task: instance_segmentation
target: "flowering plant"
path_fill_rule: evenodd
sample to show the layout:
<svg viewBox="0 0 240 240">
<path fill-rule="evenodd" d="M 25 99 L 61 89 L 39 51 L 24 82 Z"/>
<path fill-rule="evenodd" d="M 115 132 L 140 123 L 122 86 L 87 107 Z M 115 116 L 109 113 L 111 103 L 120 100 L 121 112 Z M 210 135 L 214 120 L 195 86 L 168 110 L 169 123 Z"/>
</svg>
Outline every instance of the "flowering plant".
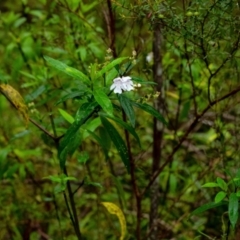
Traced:
<svg viewBox="0 0 240 240">
<path fill-rule="evenodd" d="M 133 65 L 132 62 L 127 63 L 125 71 L 121 72 L 117 71 L 118 67 L 117 66 L 127 59 L 126 57 L 118 58 L 104 66 L 101 70 L 97 70 L 97 64 L 91 65 L 90 69 L 89 76 L 78 70 L 69 66 L 62 62 L 56 60 L 46 56 L 45 59 L 50 65 L 72 77 L 81 85 L 81 90 L 77 90 L 76 94 L 71 93 L 61 98 L 60 102 L 64 101 L 70 97 L 68 96 L 80 96 L 80 106 L 76 114 L 75 119 L 67 113 L 62 110 L 60 112 L 65 119 L 71 123 L 71 125 L 61 139 L 58 149 L 58 155 L 60 163 L 60 167 L 64 169 L 68 156 L 74 153 L 86 136 L 86 132 L 90 132 L 94 135 L 106 156 L 107 157 L 109 149 L 103 144 L 106 139 L 101 139 L 101 136 L 97 136 L 93 131 L 102 125 L 113 143 L 117 149 L 122 160 L 128 172 L 130 171 L 130 162 L 127 147 L 124 140 L 115 127 L 108 119 L 110 119 L 118 124 L 132 135 L 136 139 L 140 147 L 140 140 L 135 130 L 135 116 L 134 107 L 139 108 L 149 113 L 164 123 L 167 123 L 162 116 L 151 106 L 145 103 L 134 101 L 133 96 L 128 96 L 122 93 L 125 91 L 130 91 L 137 87 L 141 87 L 140 83 L 134 85 L 131 76 L 123 76 L 114 78 L 117 74 L 122 74 L 128 72 Z M 112 77 L 114 80 L 109 89 L 118 95 L 119 106 L 123 111 L 127 118 L 128 119 L 123 120 L 116 109 L 120 109 L 115 107 L 116 103 L 113 106 L 111 95 L 105 81 L 100 81 L 106 79 L 111 80 Z M 145 82 L 140 79 L 135 79 L 136 81 L 149 84 L 149 82 Z M 84 128 L 84 134 L 81 135 L 82 128 Z"/>
<path fill-rule="evenodd" d="M 113 90 L 115 94 L 116 93 L 121 94 L 123 90 L 124 91 L 130 91 L 134 89 L 133 83 L 131 79 L 132 78 L 128 76 L 126 77 L 120 77 L 116 78 L 113 80 L 113 84 L 111 85 L 110 90 Z"/>
</svg>

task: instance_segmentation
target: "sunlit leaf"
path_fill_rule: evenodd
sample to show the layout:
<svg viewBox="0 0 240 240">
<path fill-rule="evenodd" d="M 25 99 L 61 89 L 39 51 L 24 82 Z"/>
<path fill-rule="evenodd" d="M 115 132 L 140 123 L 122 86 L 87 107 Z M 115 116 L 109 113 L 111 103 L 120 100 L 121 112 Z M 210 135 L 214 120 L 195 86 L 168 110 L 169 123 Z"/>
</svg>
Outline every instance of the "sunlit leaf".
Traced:
<svg viewBox="0 0 240 240">
<path fill-rule="evenodd" d="M 72 124 L 74 122 L 74 118 L 64 110 L 59 108 L 58 110 L 64 119 L 68 122 Z"/>
<path fill-rule="evenodd" d="M 110 214 L 113 214 L 117 216 L 119 220 L 121 227 L 121 235 L 120 240 L 124 240 L 124 238 L 126 234 L 126 222 L 125 217 L 121 209 L 116 205 L 110 202 L 102 202 L 102 205 L 107 209 Z"/>
<path fill-rule="evenodd" d="M 14 88 L 7 84 L 0 84 L 0 91 L 9 101 L 17 110 L 23 117 L 25 121 L 25 125 L 27 126 L 29 121 L 28 108 L 24 102 L 24 101 L 22 97 L 19 92 L 14 89 Z"/>
<path fill-rule="evenodd" d="M 78 70 L 74 68 L 70 67 L 64 63 L 60 61 L 59 61 L 47 56 L 44 56 L 44 58 L 49 64 L 50 65 L 55 68 L 59 70 L 72 77 L 79 79 L 85 83 L 88 84 L 90 83 L 90 80 L 85 74 Z"/>
<path fill-rule="evenodd" d="M 204 187 L 219 187 L 218 183 L 213 182 L 209 182 L 203 185 L 201 186 Z"/>
<path fill-rule="evenodd" d="M 217 193 L 214 200 L 215 203 L 221 202 L 226 196 L 228 194 L 225 192 L 221 191 Z"/>
<path fill-rule="evenodd" d="M 219 186 L 223 191 L 227 191 L 228 187 L 227 184 L 223 179 L 218 177 L 217 180 L 217 182 Z"/>
<path fill-rule="evenodd" d="M 112 115 L 113 111 L 113 108 L 112 103 L 109 99 L 109 98 L 105 93 L 103 90 L 98 88 L 93 90 L 93 94 L 95 99 L 105 112 L 109 114 L 110 115 Z"/>
<path fill-rule="evenodd" d="M 118 58 L 114 60 L 110 63 L 104 67 L 97 73 L 96 78 L 100 77 L 101 76 L 105 73 L 107 72 L 117 65 L 121 63 L 126 59 L 128 58 L 126 57 L 120 57 L 122 58 Z"/>
</svg>

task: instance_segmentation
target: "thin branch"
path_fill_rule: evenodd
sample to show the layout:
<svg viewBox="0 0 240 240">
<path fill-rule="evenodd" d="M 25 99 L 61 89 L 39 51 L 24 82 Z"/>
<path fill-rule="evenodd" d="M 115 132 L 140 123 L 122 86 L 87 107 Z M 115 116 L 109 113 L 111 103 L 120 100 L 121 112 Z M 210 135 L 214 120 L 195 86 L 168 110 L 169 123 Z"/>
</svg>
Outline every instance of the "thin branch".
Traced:
<svg viewBox="0 0 240 240">
<path fill-rule="evenodd" d="M 39 124 L 34 120 L 31 118 L 29 118 L 29 121 L 33 123 L 33 124 L 47 135 L 52 139 L 54 140 L 54 141 L 59 139 L 59 137 L 56 137 L 45 129 L 44 127 Z"/>
<path fill-rule="evenodd" d="M 74 219 L 71 219 L 73 223 L 76 235 L 77 235 L 78 240 L 81 240 L 82 238 L 82 237 L 79 226 L 79 222 L 76 209 L 76 205 L 74 201 L 74 195 L 72 191 L 71 185 L 69 181 L 67 181 L 67 188 L 70 204 L 72 212 L 72 218 Z M 66 176 L 68 176 L 67 170 L 65 166 L 63 170 L 63 171 Z M 68 209 L 69 211 L 70 214 L 70 209 Z M 66 200 L 65 201 L 67 204 Z"/>
<path fill-rule="evenodd" d="M 151 186 L 154 182 L 155 180 L 162 171 L 169 163 L 173 161 L 174 154 L 177 152 L 182 145 L 182 144 L 186 139 L 188 136 L 194 129 L 199 121 L 210 108 L 220 102 L 229 97 L 234 95 L 240 91 L 240 86 L 223 96 L 218 99 L 214 100 L 213 102 L 208 104 L 208 105 L 202 112 L 202 113 L 196 116 L 193 122 L 185 133 L 182 137 L 179 142 L 174 148 L 172 152 L 168 157 L 167 159 L 163 164 L 155 173 L 150 180 L 148 184 L 144 190 L 143 189 L 142 195 L 142 197 Z"/>
<path fill-rule="evenodd" d="M 135 162 L 132 155 L 131 149 L 131 145 L 129 136 L 129 132 L 125 129 L 124 134 L 125 132 L 125 137 L 127 145 L 128 153 L 130 161 L 130 169 L 131 183 L 134 194 L 136 201 L 137 209 L 137 218 L 136 235 L 136 239 L 139 240 L 141 239 L 141 225 L 140 227 L 141 221 L 141 196 L 138 187 L 136 183 L 135 166 Z M 127 122 L 126 115 L 123 111 L 122 113 L 123 119 L 126 123 L 126 120 Z"/>
</svg>

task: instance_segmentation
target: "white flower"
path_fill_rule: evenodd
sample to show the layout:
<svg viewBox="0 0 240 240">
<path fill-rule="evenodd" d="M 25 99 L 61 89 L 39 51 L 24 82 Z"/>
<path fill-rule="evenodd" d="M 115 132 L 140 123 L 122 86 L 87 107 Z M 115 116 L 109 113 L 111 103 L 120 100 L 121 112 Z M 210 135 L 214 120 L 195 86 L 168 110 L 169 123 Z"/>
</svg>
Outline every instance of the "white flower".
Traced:
<svg viewBox="0 0 240 240">
<path fill-rule="evenodd" d="M 120 77 L 116 78 L 113 80 L 113 84 L 111 85 L 110 90 L 114 90 L 114 93 L 118 93 L 121 94 L 123 90 L 124 91 L 130 91 L 134 89 L 133 85 L 134 85 L 132 81 L 131 82 L 131 77 L 127 76 L 128 77 Z"/>
<path fill-rule="evenodd" d="M 146 55 L 146 60 L 149 64 L 150 63 L 153 61 L 153 52 L 149 52 L 147 56 Z"/>
</svg>

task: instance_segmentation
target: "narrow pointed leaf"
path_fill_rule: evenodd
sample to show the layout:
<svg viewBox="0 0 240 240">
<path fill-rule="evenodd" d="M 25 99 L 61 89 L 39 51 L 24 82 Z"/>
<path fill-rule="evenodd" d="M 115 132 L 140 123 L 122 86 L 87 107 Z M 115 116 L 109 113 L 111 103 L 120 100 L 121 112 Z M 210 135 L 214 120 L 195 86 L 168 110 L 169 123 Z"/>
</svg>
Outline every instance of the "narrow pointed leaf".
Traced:
<svg viewBox="0 0 240 240">
<path fill-rule="evenodd" d="M 222 201 L 218 203 L 213 202 L 205 204 L 199 207 L 193 211 L 190 215 L 190 216 L 195 215 L 201 214 L 202 213 L 210 209 L 218 207 L 223 205 L 227 205 L 228 202 L 226 201 Z"/>
<path fill-rule="evenodd" d="M 108 150 L 110 150 L 106 147 L 105 143 L 106 139 L 103 139 L 93 132 L 89 130 L 88 129 L 89 134 L 94 138 L 101 147 L 105 156 L 105 159 L 109 158 L 108 157 Z"/>
<path fill-rule="evenodd" d="M 221 191 L 217 193 L 214 200 L 215 203 L 221 202 L 226 196 L 228 194 L 225 192 Z"/>
<path fill-rule="evenodd" d="M 238 216 L 238 198 L 236 194 L 235 193 L 231 193 L 229 198 L 229 202 L 228 209 L 229 219 L 233 228 L 235 228 L 236 222 L 237 224 Z"/>
<path fill-rule="evenodd" d="M 218 177 L 217 180 L 217 182 L 219 186 L 223 191 L 227 191 L 228 187 L 227 184 L 223 179 Z"/>
<path fill-rule="evenodd" d="M 114 60 L 110 63 L 104 67 L 97 73 L 96 78 L 100 77 L 101 76 L 105 73 L 107 72 L 117 65 L 121 63 L 126 59 L 128 58 L 126 57 L 120 57 L 122 58 L 118 58 Z"/>
<path fill-rule="evenodd" d="M 124 95 L 123 94 L 119 94 L 118 97 L 119 100 L 121 105 L 129 120 L 132 126 L 135 127 L 135 113 L 131 103 L 130 99 L 129 99 Z"/>
<path fill-rule="evenodd" d="M 130 126 L 130 125 L 123 121 L 119 118 L 108 115 L 107 114 L 99 113 L 99 115 L 105 117 L 109 118 L 113 120 L 128 131 L 133 135 L 139 145 L 140 149 L 141 147 L 141 145 L 140 140 L 136 132 L 133 127 Z"/>
<path fill-rule="evenodd" d="M 70 67 L 64 63 L 47 56 L 44 57 L 44 58 L 49 64 L 50 65 L 58 70 L 59 70 L 72 77 L 79 79 L 85 83 L 88 84 L 90 83 L 90 80 L 85 74 L 78 70 L 74 68 Z"/>
<path fill-rule="evenodd" d="M 209 182 L 201 186 L 204 187 L 210 187 L 208 188 L 213 187 L 219 187 L 218 183 L 214 182 Z"/>
<path fill-rule="evenodd" d="M 68 113 L 64 110 L 59 108 L 58 109 L 58 110 L 64 119 L 68 122 L 72 124 L 74 122 L 74 118 Z"/>
<path fill-rule="evenodd" d="M 84 104 L 83 104 L 77 112 L 75 119 L 75 120 L 69 128 L 61 141 L 58 150 L 58 154 L 60 162 L 60 168 L 64 168 L 66 162 L 67 156 L 73 154 L 79 145 L 81 140 L 80 135 L 78 131 L 81 126 L 89 119 L 96 109 L 98 105 L 96 102 L 92 102 Z"/>
<path fill-rule="evenodd" d="M 110 202 L 102 202 L 102 205 L 107 209 L 110 214 L 113 214 L 117 216 L 119 220 L 121 228 L 121 235 L 120 240 L 124 240 L 124 238 L 126 234 L 126 222 L 125 217 L 121 209 L 116 205 Z"/>
<path fill-rule="evenodd" d="M 120 135 L 113 125 L 105 118 L 101 116 L 101 120 L 103 125 L 107 131 L 112 141 L 117 149 L 120 156 L 124 164 L 127 169 L 128 173 L 130 170 L 130 165 L 128 151 L 126 146 L 125 143 Z"/>
<path fill-rule="evenodd" d="M 110 115 L 112 115 L 113 111 L 113 108 L 112 103 L 109 99 L 108 97 L 103 90 L 98 88 L 99 89 L 94 89 L 93 94 L 95 99 L 105 112 L 109 114 Z"/>
<path fill-rule="evenodd" d="M 139 103 L 132 101 L 131 101 L 133 106 L 137 107 L 147 112 L 156 118 L 161 122 L 166 125 L 167 125 L 167 123 L 163 116 L 155 109 L 151 106 L 145 103 Z"/>
</svg>

